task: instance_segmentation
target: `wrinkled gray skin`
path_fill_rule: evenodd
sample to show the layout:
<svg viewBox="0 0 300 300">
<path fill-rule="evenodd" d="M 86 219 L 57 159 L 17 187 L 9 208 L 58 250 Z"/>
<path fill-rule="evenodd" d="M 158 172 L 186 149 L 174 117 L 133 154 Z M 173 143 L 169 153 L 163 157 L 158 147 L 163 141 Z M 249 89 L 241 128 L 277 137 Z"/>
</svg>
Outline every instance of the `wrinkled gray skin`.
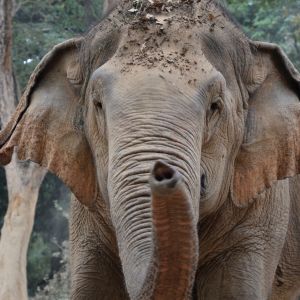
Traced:
<svg viewBox="0 0 300 300">
<path fill-rule="evenodd" d="M 273 45 L 253 42 L 247 39 L 219 6 L 203 1 L 193 4 L 181 3 L 170 11 L 158 12 L 149 6 L 147 12 L 160 17 L 158 24 L 127 11 L 132 7 L 125 2 L 89 34 L 70 46 L 57 48 L 54 57 L 43 63 L 44 72 L 31 85 L 32 98 L 24 118 L 31 112 L 37 119 L 40 111 L 45 123 L 52 118 L 56 122 L 70 118 L 86 138 L 97 174 L 96 180 L 99 191 L 97 199 L 82 200 L 76 189 L 83 182 L 82 191 L 88 181 L 85 171 L 67 172 L 74 161 L 64 165 L 45 163 L 34 151 L 22 150 L 34 142 L 13 142 L 19 145 L 19 156 L 31 159 L 47 166 L 67 183 L 80 201 L 72 201 L 71 225 L 72 299 L 189 299 L 281 299 L 294 299 L 300 286 L 300 182 L 297 176 L 299 172 L 299 98 L 300 92 L 299 75 L 280 49 Z M 184 296 L 170 296 L 170 289 L 175 293 L 182 288 L 171 282 L 165 286 L 168 293 L 153 294 L 156 263 L 150 267 L 155 258 L 153 228 L 159 232 L 159 225 L 153 225 L 154 214 L 150 207 L 156 185 L 149 187 L 149 179 L 160 181 L 159 174 L 149 174 L 159 159 L 165 167 L 181 175 L 187 200 L 198 234 L 199 248 L 197 255 L 193 254 L 193 266 L 189 272 L 188 293 Z M 58 101 L 44 117 L 43 109 L 54 100 Z M 71 106 L 63 103 L 71 95 L 78 95 Z M 60 161 L 62 143 L 57 144 L 57 150 L 55 159 Z M 180 223 L 173 223 L 174 232 L 182 230 Z M 171 253 L 161 251 L 163 257 L 168 257 Z M 69 112 L 59 119 L 56 114 L 60 114 Z M 181 264 L 176 258 L 173 265 Z M 71 154 L 67 151 L 66 162 Z"/>
</svg>

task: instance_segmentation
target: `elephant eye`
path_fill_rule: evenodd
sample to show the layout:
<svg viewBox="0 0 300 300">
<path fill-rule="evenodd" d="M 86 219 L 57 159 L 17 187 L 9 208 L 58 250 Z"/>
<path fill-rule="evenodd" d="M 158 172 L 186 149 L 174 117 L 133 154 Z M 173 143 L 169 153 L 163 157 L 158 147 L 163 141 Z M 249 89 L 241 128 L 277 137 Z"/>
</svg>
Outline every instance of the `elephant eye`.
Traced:
<svg viewBox="0 0 300 300">
<path fill-rule="evenodd" d="M 222 108 L 222 101 L 221 97 L 218 97 L 211 103 L 210 108 L 211 112 L 213 113 L 221 110 Z"/>
<path fill-rule="evenodd" d="M 209 117 L 211 118 L 215 116 L 216 114 L 220 113 L 223 107 L 223 102 L 221 97 L 220 96 L 218 97 L 211 102 L 210 106 Z"/>
<path fill-rule="evenodd" d="M 214 112 L 218 110 L 219 108 L 219 104 L 216 102 L 214 102 L 212 103 L 210 108 L 212 112 Z"/>
<path fill-rule="evenodd" d="M 103 108 L 102 102 L 97 99 L 96 99 L 93 101 L 96 108 L 100 110 L 104 109 Z"/>
</svg>

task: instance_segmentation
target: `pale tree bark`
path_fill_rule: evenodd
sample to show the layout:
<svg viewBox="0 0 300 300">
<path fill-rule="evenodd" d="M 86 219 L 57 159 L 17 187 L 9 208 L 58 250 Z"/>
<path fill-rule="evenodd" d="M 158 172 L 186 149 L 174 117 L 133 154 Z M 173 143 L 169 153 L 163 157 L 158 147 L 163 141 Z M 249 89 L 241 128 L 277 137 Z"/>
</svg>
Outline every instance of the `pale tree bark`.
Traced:
<svg viewBox="0 0 300 300">
<path fill-rule="evenodd" d="M 44 177 L 45 171 L 33 163 L 23 162 L 19 162 L 14 155 L 11 163 L 5 168 L 6 173 L 9 201 L 7 210 L 3 226 L 1 230 L 0 243 L 0 299 L 11 300 L 22 300 L 27 299 L 27 280 L 26 273 L 27 251 L 33 224 L 36 204 L 38 196 L 39 188 Z M 12 24 L 13 0 L 0 0 L 0 114 L 1 126 L 5 126 L 9 118 L 15 109 L 15 104 L 16 94 L 13 75 L 12 60 Z"/>
</svg>

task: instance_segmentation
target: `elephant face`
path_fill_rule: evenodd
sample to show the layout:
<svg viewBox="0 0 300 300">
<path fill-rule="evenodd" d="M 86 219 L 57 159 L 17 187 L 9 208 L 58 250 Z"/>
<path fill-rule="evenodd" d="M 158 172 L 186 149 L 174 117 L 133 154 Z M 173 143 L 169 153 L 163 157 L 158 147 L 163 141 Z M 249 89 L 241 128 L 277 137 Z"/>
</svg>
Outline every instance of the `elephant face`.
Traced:
<svg viewBox="0 0 300 300">
<path fill-rule="evenodd" d="M 127 288 L 132 299 L 150 299 L 153 294 L 161 295 L 158 287 L 163 286 L 164 272 L 173 268 L 156 262 L 157 257 L 165 258 L 179 245 L 189 246 L 176 252 L 175 259 L 185 272 L 166 272 L 177 274 L 184 280 L 176 298 L 172 289 L 172 299 L 181 299 L 190 294 L 197 263 L 197 244 L 196 223 L 203 217 L 216 211 L 227 199 L 238 206 L 245 206 L 273 182 L 299 173 L 299 75 L 287 58 L 277 46 L 249 41 L 229 19 L 218 6 L 213 5 L 211 13 L 223 16 L 215 20 L 202 4 L 194 4 L 192 12 L 188 4 L 173 10 L 162 23 L 158 15 L 150 20 L 140 17 L 139 24 L 130 14 L 124 19 L 121 10 L 127 12 L 129 8 L 126 0 L 111 17 L 94 28 L 85 38 L 73 39 L 57 46 L 44 58 L 33 73 L 15 114 L 0 135 L 0 159 L 3 164 L 10 162 L 12 151 L 16 145 L 19 158 L 33 160 L 58 175 L 71 189 L 80 202 L 94 210 L 96 201 L 106 202 L 115 229 Z M 175 227 L 168 238 L 163 238 L 165 232 Z M 181 262 L 180 253 L 190 253 Z M 174 243 L 166 247 L 168 239 Z"/>
<path fill-rule="evenodd" d="M 102 190 L 107 190 L 107 202 L 111 205 L 111 200 L 119 193 L 126 195 L 122 188 L 129 189 L 124 184 L 124 180 L 139 181 L 145 191 L 137 191 L 142 194 L 149 194 L 148 179 L 150 171 L 155 161 L 162 159 L 177 168 L 183 176 L 186 187 L 191 197 L 196 219 L 198 219 L 199 206 L 201 202 L 200 214 L 204 214 L 216 207 L 228 190 L 230 176 L 225 176 L 232 168 L 233 156 L 236 152 L 238 142 L 233 143 L 234 137 L 241 142 L 242 135 L 241 116 L 242 108 L 238 109 L 240 102 L 235 99 L 226 85 L 225 78 L 202 56 L 202 60 L 196 63 L 209 70 L 198 76 L 198 83 L 192 86 L 188 82 L 183 80 L 176 74 L 165 74 L 158 70 L 152 69 L 145 72 L 142 67 L 132 68 L 130 73 L 122 73 L 119 58 L 114 58 L 94 71 L 88 84 L 86 92 L 86 110 L 84 119 L 86 135 L 95 158 L 97 169 L 97 177 Z M 118 203 L 123 202 L 118 199 Z"/>
<path fill-rule="evenodd" d="M 242 99 L 229 80 L 230 87 L 225 77 L 210 60 L 205 53 L 206 32 L 199 36 L 199 30 L 190 30 L 196 40 L 191 44 L 185 28 L 181 28 L 178 24 L 173 24 L 162 37 L 158 36 L 155 28 L 146 33 L 139 29 L 134 29 L 135 40 L 131 28 L 123 29 L 117 32 L 109 33 L 107 39 L 111 40 L 111 34 L 118 45 L 111 46 L 115 51 L 112 56 L 99 66 L 85 72 L 90 74 L 85 93 L 85 103 L 86 115 L 84 119 L 86 135 L 93 152 L 96 156 L 98 177 L 103 184 L 101 190 L 105 190 L 110 185 L 106 198 L 108 203 L 116 197 L 107 195 L 115 190 L 120 191 L 118 182 L 123 182 L 125 172 L 118 172 L 119 178 L 112 179 L 109 174 L 114 175 L 113 170 L 123 168 L 127 173 L 138 165 L 142 172 L 131 172 L 140 177 L 140 182 L 147 183 L 149 173 L 155 160 L 162 159 L 181 170 L 191 197 L 196 219 L 199 219 L 199 205 L 201 216 L 211 212 L 224 201 L 228 193 L 235 155 L 242 141 L 244 116 Z M 104 42 L 99 42 L 98 31 L 86 43 L 85 48 L 90 49 Z M 88 66 L 95 60 L 89 51 L 81 53 L 81 59 Z M 155 49 L 155 44 L 164 39 L 171 41 Z M 140 45 L 139 40 L 148 40 L 147 44 Z M 94 139 L 96 131 L 101 137 Z M 178 42 L 178 34 L 183 38 Z M 135 159 L 127 160 L 130 156 Z"/>
</svg>

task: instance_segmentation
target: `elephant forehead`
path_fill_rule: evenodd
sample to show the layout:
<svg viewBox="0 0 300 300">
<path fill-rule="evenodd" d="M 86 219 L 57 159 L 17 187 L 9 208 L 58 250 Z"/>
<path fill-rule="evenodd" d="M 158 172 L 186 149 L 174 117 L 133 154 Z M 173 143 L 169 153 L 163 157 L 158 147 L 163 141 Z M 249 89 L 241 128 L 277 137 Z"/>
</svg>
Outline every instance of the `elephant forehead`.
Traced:
<svg viewBox="0 0 300 300">
<path fill-rule="evenodd" d="M 181 101 L 191 102 L 199 98 L 199 94 L 203 86 L 207 86 L 207 83 L 219 73 L 213 68 L 208 69 L 201 71 L 199 75 L 195 74 L 190 74 L 190 78 L 195 78 L 195 80 L 187 80 L 186 76 L 181 77 L 179 74 L 175 73 L 164 72 L 160 68 L 152 69 L 147 69 L 141 66 L 136 66 L 133 72 L 127 73 L 122 72 L 113 65 L 108 64 L 95 71 L 92 77 L 93 85 L 102 90 L 102 95 L 108 98 L 112 101 L 119 99 L 123 99 L 146 98 L 151 99 L 164 97 L 173 101 L 177 99 Z"/>
<path fill-rule="evenodd" d="M 201 51 L 197 51 L 201 54 L 190 57 L 186 56 L 184 64 L 176 64 L 176 58 L 172 61 L 165 63 L 157 61 L 158 64 L 149 66 L 143 64 L 142 61 L 134 65 L 128 64 L 131 58 L 128 56 L 121 58 L 117 56 L 113 57 L 109 62 L 99 68 L 92 74 L 91 81 L 104 88 L 111 87 L 111 90 L 115 90 L 119 92 L 133 91 L 134 90 L 139 91 L 152 88 L 153 92 L 164 91 L 167 93 L 182 93 L 190 96 L 198 92 L 201 87 L 218 73 L 218 72 L 206 58 Z"/>
</svg>

